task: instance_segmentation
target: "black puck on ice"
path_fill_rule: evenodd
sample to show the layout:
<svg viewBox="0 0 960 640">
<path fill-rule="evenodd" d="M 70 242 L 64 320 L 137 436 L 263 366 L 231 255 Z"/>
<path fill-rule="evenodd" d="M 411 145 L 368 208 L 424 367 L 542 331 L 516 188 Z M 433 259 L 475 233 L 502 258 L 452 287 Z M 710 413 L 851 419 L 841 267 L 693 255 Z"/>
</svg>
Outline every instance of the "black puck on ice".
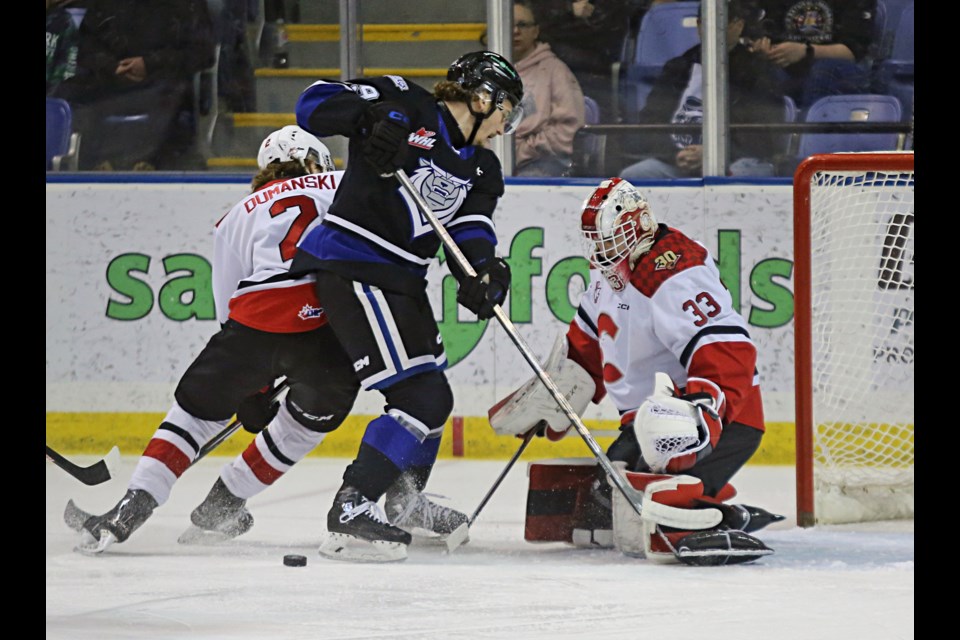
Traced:
<svg viewBox="0 0 960 640">
<path fill-rule="evenodd" d="M 306 566 L 307 562 L 306 556 L 300 555 L 285 555 L 283 559 L 283 563 L 285 566 L 298 567 Z"/>
</svg>

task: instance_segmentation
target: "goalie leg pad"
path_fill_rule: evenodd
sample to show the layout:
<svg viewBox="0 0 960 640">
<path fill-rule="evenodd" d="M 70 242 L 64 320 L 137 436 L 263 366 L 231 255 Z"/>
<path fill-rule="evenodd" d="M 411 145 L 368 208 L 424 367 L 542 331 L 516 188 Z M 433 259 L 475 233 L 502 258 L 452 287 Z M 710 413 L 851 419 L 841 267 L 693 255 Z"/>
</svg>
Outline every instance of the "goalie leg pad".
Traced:
<svg viewBox="0 0 960 640">
<path fill-rule="evenodd" d="M 642 509 L 643 517 L 638 516 L 629 501 L 618 491 L 613 492 L 613 534 L 615 545 L 624 555 L 673 561 L 673 553 L 667 549 L 661 552 L 662 545 L 651 544 L 651 539 L 657 525 L 666 525 L 684 532 L 712 528 L 720 523 L 723 514 L 716 508 L 699 508 L 699 500 L 703 495 L 702 481 L 690 476 L 674 476 L 659 474 L 625 472 L 626 479 L 633 487 L 645 491 Z M 654 556 L 656 553 L 666 553 L 669 557 Z"/>
<path fill-rule="evenodd" d="M 588 503 L 591 484 L 597 478 L 597 466 L 595 458 L 559 458 L 528 463 L 527 474 L 529 478 L 524 539 L 530 542 L 549 542 L 554 541 L 573 542 L 574 525 L 581 517 L 581 512 Z"/>
<path fill-rule="evenodd" d="M 523 435 L 533 428 L 542 420 L 547 423 L 546 436 L 553 441 L 561 439 L 572 426 L 570 420 L 538 376 L 535 375 L 518 389 L 489 409 L 488 414 L 489 423 L 496 433 L 503 435 Z M 578 415 L 583 413 L 596 391 L 596 384 L 588 372 L 575 362 L 567 358 L 568 344 L 565 334 L 560 334 L 543 368 L 560 392 Z"/>
</svg>

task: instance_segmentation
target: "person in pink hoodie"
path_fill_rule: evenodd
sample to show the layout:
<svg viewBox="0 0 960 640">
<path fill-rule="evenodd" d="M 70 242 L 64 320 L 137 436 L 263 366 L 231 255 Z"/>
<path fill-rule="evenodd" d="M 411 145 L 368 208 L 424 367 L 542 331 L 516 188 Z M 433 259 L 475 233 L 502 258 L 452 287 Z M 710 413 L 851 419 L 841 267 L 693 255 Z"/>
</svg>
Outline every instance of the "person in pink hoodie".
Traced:
<svg viewBox="0 0 960 640">
<path fill-rule="evenodd" d="M 520 74 L 525 87 L 524 118 L 515 135 L 515 176 L 565 176 L 571 164 L 575 132 L 585 124 L 585 107 L 583 93 L 577 80 L 567 65 L 553 53 L 549 44 L 539 41 L 539 28 L 532 5 L 525 0 L 514 3 L 514 24 L 512 46 L 513 63 Z"/>
</svg>

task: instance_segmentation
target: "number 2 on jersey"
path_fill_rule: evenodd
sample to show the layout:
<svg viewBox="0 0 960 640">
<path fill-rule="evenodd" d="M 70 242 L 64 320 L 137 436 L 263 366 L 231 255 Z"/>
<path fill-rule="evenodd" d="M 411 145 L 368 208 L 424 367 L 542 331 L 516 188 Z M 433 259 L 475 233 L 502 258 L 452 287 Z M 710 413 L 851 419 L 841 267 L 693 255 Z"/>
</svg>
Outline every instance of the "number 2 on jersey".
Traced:
<svg viewBox="0 0 960 640">
<path fill-rule="evenodd" d="M 309 197 L 301 195 L 294 195 L 276 200 L 271 206 L 269 210 L 271 217 L 276 217 L 294 208 L 299 208 L 300 212 L 294 220 L 280 244 L 281 259 L 286 262 L 294 257 L 299 240 L 312 221 L 319 217 L 315 201 Z"/>
</svg>

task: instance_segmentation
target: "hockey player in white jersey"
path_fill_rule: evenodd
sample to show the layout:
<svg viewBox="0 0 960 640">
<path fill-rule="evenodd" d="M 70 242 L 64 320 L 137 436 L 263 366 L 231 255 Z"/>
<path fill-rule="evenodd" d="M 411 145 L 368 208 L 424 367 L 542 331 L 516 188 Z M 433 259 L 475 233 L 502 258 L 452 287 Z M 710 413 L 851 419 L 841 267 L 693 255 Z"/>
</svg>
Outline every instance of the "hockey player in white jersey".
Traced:
<svg viewBox="0 0 960 640">
<path fill-rule="evenodd" d="M 251 182 L 252 190 L 216 223 L 212 285 L 220 328 L 188 368 L 177 385 L 174 404 L 144 450 L 121 501 L 105 514 L 79 518 L 76 507 L 65 514 L 69 524 L 83 533 L 78 550 L 99 553 L 115 542 L 123 542 L 168 500 L 174 483 L 196 458 L 201 448 L 237 414 L 246 429 L 260 432 L 245 451 L 225 467 L 205 500 L 190 514 L 193 525 L 181 541 L 189 541 L 205 535 L 221 539 L 237 536 L 250 529 L 254 520 L 245 506 L 246 500 L 269 486 L 314 448 L 347 417 L 359 390 L 359 382 L 350 374 L 353 365 L 329 329 L 320 301 L 316 298 L 313 275 L 295 275 L 288 271 L 299 239 L 321 222 L 336 192 L 342 173 L 336 170 L 328 149 L 313 135 L 293 125 L 269 134 L 257 153 L 260 171 Z M 288 391 L 284 402 L 265 407 L 263 391 L 282 376 L 286 376 Z"/>
<path fill-rule="evenodd" d="M 621 415 L 620 435 L 606 452 L 611 461 L 622 469 L 631 485 L 644 493 L 643 504 L 659 503 L 639 517 L 626 499 L 608 483 L 601 466 L 590 464 L 597 472 L 571 470 L 584 480 L 577 507 L 569 512 L 572 543 L 582 545 L 615 546 L 628 555 L 644 556 L 655 561 L 720 564 L 751 561 L 773 552 L 749 533 L 783 518 L 759 508 L 724 503 L 737 493 L 728 482 L 758 449 L 765 429 L 756 348 L 706 247 L 676 229 L 658 222 L 643 195 L 626 180 L 615 178 L 603 181 L 585 202 L 580 223 L 591 265 L 591 278 L 565 336 L 560 336 L 545 367 L 578 413 L 608 395 Z M 573 426 L 538 379 L 533 379 L 491 409 L 490 423 L 498 433 L 522 435 L 541 420 L 547 420 L 546 435 L 556 441 Z M 671 510 L 672 521 L 689 519 L 689 527 L 666 527 L 655 517 L 661 505 Z M 532 491 L 528 499 L 528 528 L 538 512 L 537 500 L 550 497 Z"/>
</svg>

